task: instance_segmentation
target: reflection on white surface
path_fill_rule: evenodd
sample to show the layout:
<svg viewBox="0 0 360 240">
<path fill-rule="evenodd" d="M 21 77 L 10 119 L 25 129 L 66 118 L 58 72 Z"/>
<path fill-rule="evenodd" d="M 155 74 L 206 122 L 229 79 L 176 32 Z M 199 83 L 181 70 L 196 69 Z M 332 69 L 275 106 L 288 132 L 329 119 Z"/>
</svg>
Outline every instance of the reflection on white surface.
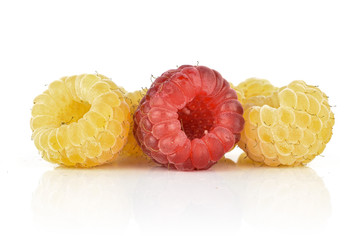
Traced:
<svg viewBox="0 0 360 240">
<path fill-rule="evenodd" d="M 218 173 L 212 170 L 208 171 L 194 172 L 165 171 L 161 168 L 154 168 L 143 175 L 138 182 L 133 198 L 135 219 L 142 230 L 153 232 L 161 231 L 182 233 L 185 231 L 190 232 L 215 233 L 223 233 L 226 228 L 226 234 L 239 232 L 241 225 L 242 216 L 240 200 L 236 194 L 232 191 L 224 178 Z"/>
<path fill-rule="evenodd" d="M 188 232 L 198 232 L 235 234 L 241 232 L 241 228 L 245 223 L 252 226 L 266 228 L 316 227 L 324 224 L 331 214 L 330 196 L 321 178 L 310 167 L 284 168 L 256 167 L 245 165 L 238 165 L 221 162 L 208 171 L 190 172 L 181 172 L 148 165 L 144 168 L 137 165 L 122 164 L 91 169 L 68 169 L 60 168 L 49 171 L 44 174 L 33 196 L 32 206 L 35 220 L 42 224 L 76 228 L 83 227 L 88 228 L 110 226 L 116 226 L 118 230 L 128 228 L 130 221 L 134 229 L 146 232 L 175 232 L 182 228 Z"/>
<path fill-rule="evenodd" d="M 85 169 L 74 169 L 58 168 L 44 173 L 38 187 L 33 195 L 32 205 L 35 221 L 44 224 L 48 227 L 54 226 L 62 228 L 98 228 L 118 226 L 126 226 L 129 222 L 131 210 L 129 195 L 129 186 L 130 178 L 125 171 L 119 171 L 119 169 L 111 169 L 107 166 L 103 168 Z"/>
<path fill-rule="evenodd" d="M 243 209 L 244 221 L 254 226 L 265 228 L 316 228 L 322 226 L 331 215 L 331 203 L 329 193 L 322 180 L 313 169 L 306 167 L 279 167 L 275 168 L 271 167 L 257 167 L 246 165 L 238 165 L 239 171 L 237 175 L 233 174 L 233 178 L 229 180 L 234 182 L 233 186 L 237 185 L 236 190 L 241 196 Z"/>
</svg>

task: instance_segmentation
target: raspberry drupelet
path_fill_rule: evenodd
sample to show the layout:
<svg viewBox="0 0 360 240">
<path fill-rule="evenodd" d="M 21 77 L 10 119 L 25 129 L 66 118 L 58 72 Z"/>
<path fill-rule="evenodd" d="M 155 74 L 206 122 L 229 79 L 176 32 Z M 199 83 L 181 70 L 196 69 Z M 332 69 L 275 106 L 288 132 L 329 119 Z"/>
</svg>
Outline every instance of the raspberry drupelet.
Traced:
<svg viewBox="0 0 360 240">
<path fill-rule="evenodd" d="M 244 126 L 243 109 L 234 90 L 230 88 L 229 83 L 216 71 L 204 66 L 197 66 L 183 65 L 178 68 L 167 71 L 156 79 L 140 103 L 134 115 L 134 135 L 145 154 L 158 163 L 168 167 L 186 171 L 207 169 L 216 163 L 225 153 L 229 151 L 240 138 L 240 133 Z"/>
</svg>

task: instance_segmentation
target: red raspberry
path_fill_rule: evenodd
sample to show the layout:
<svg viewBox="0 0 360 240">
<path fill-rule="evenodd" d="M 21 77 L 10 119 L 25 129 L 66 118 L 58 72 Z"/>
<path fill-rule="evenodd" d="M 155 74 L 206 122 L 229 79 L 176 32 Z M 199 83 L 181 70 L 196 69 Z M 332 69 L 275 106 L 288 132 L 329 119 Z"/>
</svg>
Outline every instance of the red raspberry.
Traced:
<svg viewBox="0 0 360 240">
<path fill-rule="evenodd" d="M 227 81 L 216 71 L 203 66 L 197 66 L 183 65 L 177 69 L 169 70 L 156 79 L 140 103 L 134 115 L 134 135 L 142 150 L 157 163 L 181 170 L 207 169 L 217 162 L 225 153 L 231 149 L 240 138 L 240 133 L 244 126 L 243 109 L 237 98 L 236 92 L 232 89 Z"/>
</svg>

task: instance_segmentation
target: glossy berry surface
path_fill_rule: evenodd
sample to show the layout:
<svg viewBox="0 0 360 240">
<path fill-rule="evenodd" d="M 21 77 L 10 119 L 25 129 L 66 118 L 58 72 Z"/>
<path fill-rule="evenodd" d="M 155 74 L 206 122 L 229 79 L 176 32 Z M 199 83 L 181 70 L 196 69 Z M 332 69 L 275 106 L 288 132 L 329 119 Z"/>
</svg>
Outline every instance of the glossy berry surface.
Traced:
<svg viewBox="0 0 360 240">
<path fill-rule="evenodd" d="M 246 153 L 250 159 L 270 166 L 289 165 L 302 165 L 308 163 L 323 152 L 332 135 L 332 130 L 334 123 L 334 115 L 328 102 L 328 98 L 318 87 L 309 85 L 302 81 L 293 81 L 288 85 L 278 89 L 274 87 L 269 86 L 268 82 L 260 82 L 255 79 L 249 79 L 246 83 L 258 83 L 258 88 L 253 90 L 251 95 L 241 94 L 247 91 L 245 86 L 240 84 L 234 88 L 238 89 L 239 101 L 241 101 L 244 107 L 245 126 L 238 144 Z M 260 89 L 264 89 L 264 83 L 269 90 L 266 94 Z"/>
<path fill-rule="evenodd" d="M 127 140 L 127 142 L 123 148 L 120 153 L 120 157 L 142 157 L 145 155 L 144 154 L 141 148 L 138 144 L 135 138 L 133 133 L 134 121 L 130 121 L 130 128 Z M 133 119 L 133 116 L 141 100 L 145 95 L 147 90 L 145 89 L 141 89 L 143 90 L 139 90 L 132 92 L 126 92 L 125 95 L 125 99 L 128 105 L 129 105 L 130 111 L 131 119 Z"/>
<path fill-rule="evenodd" d="M 203 66 L 197 66 L 183 65 L 177 69 L 169 70 L 156 79 L 141 102 L 134 115 L 134 136 L 144 152 L 156 162 L 162 165 L 180 170 L 196 170 L 207 169 L 217 162 L 239 139 L 244 123 L 242 106 L 237 99 L 236 93 L 225 79 L 216 71 Z"/>
<path fill-rule="evenodd" d="M 67 166 L 82 167 L 90 167 L 100 165 L 114 160 L 126 142 L 130 126 L 130 112 L 128 104 L 124 101 L 123 90 L 106 77 L 102 75 L 82 74 L 62 78 L 51 83 L 46 91 L 39 95 L 34 100 L 34 104 L 30 124 L 33 132 L 32 137 L 37 148 L 44 159 L 50 162 Z"/>
</svg>

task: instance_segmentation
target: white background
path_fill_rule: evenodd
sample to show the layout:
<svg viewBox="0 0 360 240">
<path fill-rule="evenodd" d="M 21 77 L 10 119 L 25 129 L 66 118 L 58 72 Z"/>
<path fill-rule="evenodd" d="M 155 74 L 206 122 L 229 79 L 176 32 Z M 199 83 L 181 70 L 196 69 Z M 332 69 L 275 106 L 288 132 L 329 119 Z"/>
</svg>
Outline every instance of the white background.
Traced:
<svg viewBox="0 0 360 240">
<path fill-rule="evenodd" d="M 1 112 L 0 123 L 1 156 L 0 161 L 0 239 L 36 238 L 41 239 L 78 239 L 84 237 L 98 239 L 103 236 L 116 239 L 148 238 L 152 239 L 173 238 L 228 238 L 259 239 L 304 238 L 311 239 L 326 238 L 359 239 L 359 161 L 359 123 L 360 39 L 359 31 L 360 19 L 358 1 L 343 0 L 339 1 L 193 1 L 2 1 L 0 3 L 0 108 Z M 156 76 L 169 69 L 184 64 L 198 63 L 217 70 L 229 81 L 237 83 L 251 77 L 267 78 L 276 86 L 283 86 L 293 80 L 301 79 L 312 85 L 318 85 L 329 97 L 336 119 L 333 136 L 325 151 L 305 168 L 263 168 L 248 166 L 216 165 L 208 171 L 185 173 L 152 166 L 121 164 L 85 170 L 59 168 L 42 160 L 30 139 L 31 133 L 29 122 L 33 98 L 42 92 L 50 82 L 67 75 L 98 72 L 110 77 L 118 84 L 130 91 L 149 86 L 151 73 Z M 237 150 L 228 156 L 235 161 L 241 152 Z"/>
</svg>

